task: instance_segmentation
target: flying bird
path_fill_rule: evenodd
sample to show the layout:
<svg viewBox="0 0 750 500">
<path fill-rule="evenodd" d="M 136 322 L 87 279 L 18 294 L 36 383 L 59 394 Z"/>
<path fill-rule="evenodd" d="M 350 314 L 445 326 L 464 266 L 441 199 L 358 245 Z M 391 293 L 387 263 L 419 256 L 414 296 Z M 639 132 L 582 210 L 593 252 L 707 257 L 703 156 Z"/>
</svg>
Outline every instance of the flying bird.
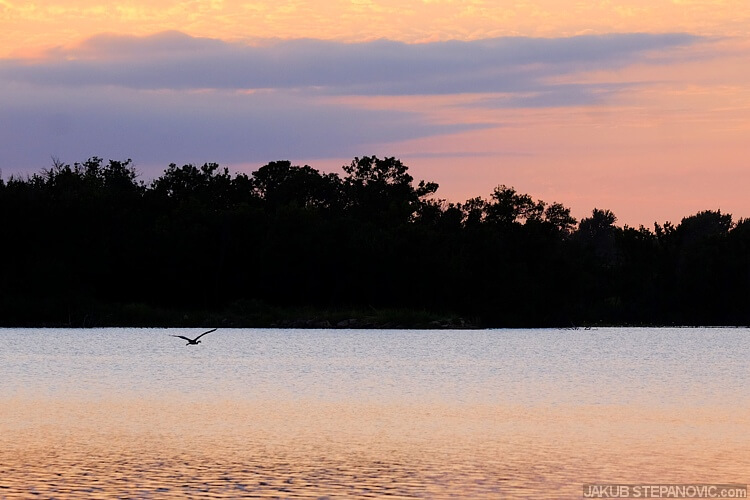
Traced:
<svg viewBox="0 0 750 500">
<path fill-rule="evenodd" d="M 193 339 L 180 335 L 172 335 L 170 336 L 181 338 L 188 341 L 189 342 L 185 345 L 196 345 L 200 343 L 201 343 L 200 338 L 205 335 L 209 333 L 213 332 L 217 330 L 217 328 L 213 329 L 205 332 Z"/>
</svg>

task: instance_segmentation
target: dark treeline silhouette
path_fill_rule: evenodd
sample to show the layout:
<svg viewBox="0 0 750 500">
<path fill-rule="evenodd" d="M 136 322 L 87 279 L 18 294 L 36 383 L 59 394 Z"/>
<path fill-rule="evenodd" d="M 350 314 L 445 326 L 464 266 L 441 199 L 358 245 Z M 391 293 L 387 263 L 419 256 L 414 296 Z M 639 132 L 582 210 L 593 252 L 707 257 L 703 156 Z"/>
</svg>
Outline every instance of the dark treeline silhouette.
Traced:
<svg viewBox="0 0 750 500">
<path fill-rule="evenodd" d="M 235 322 L 252 324 L 256 309 L 308 307 L 312 311 L 405 309 L 457 315 L 481 326 L 556 326 L 616 324 L 750 325 L 750 223 L 710 209 L 685 218 L 678 224 L 653 225 L 655 229 L 619 227 L 612 211 L 596 209 L 579 223 L 561 203 L 547 204 L 501 184 L 489 196 L 452 204 L 435 197 L 438 186 L 430 181 L 415 183 L 402 161 L 372 157 L 355 158 L 338 176 L 280 161 L 269 163 L 250 175 L 230 173 L 216 164 L 169 166 L 157 180 L 142 182 L 130 161 L 105 161 L 96 157 L 71 166 L 55 160 L 52 167 L 30 176 L 0 180 L 0 207 L 2 219 L 0 322 L 5 325 L 65 324 L 87 325 L 154 323 L 145 310 L 177 311 L 180 322 L 195 311 L 232 314 Z"/>
</svg>

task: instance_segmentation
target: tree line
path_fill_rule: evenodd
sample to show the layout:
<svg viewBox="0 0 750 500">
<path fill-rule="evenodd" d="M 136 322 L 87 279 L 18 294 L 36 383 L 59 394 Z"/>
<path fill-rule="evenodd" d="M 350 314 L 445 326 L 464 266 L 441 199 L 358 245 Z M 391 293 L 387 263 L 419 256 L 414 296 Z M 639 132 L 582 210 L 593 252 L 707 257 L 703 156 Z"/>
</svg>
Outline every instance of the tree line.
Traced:
<svg viewBox="0 0 750 500">
<path fill-rule="evenodd" d="M 478 326 L 530 327 L 613 324 L 688 325 L 750 325 L 750 222 L 711 209 L 683 218 L 679 224 L 654 224 L 654 228 L 619 226 L 612 211 L 597 208 L 579 223 L 561 203 L 546 203 L 501 184 L 490 195 L 456 203 L 437 198 L 437 183 L 414 180 L 400 159 L 368 156 L 355 158 L 338 175 L 277 160 L 249 174 L 230 172 L 216 164 L 169 166 L 160 177 L 148 182 L 141 180 L 131 161 L 103 160 L 97 157 L 71 165 L 58 161 L 36 174 L 0 179 L 0 210 L 2 214 L 0 321 L 3 325 L 148 323 L 156 320 L 137 316 L 148 307 L 188 314 L 192 311 L 238 311 L 252 325 L 252 310 L 263 307 L 374 310 L 396 308 L 457 315 Z"/>
</svg>

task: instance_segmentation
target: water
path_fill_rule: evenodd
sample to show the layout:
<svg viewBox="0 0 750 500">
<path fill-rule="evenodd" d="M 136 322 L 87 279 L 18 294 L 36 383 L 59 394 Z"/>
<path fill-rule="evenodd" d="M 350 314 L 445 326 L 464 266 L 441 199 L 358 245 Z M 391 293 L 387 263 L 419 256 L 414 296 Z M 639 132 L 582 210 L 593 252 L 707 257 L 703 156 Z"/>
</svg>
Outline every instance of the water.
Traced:
<svg viewBox="0 0 750 500">
<path fill-rule="evenodd" d="M 280 497 L 285 498 L 355 497 L 436 498 L 581 498 L 583 483 L 747 483 L 750 469 L 750 331 L 743 329 L 621 329 L 579 330 L 406 331 L 221 329 L 204 337 L 201 346 L 189 346 L 168 334 L 197 334 L 201 332 L 154 329 L 0 329 L 0 498 L 186 498 Z"/>
</svg>

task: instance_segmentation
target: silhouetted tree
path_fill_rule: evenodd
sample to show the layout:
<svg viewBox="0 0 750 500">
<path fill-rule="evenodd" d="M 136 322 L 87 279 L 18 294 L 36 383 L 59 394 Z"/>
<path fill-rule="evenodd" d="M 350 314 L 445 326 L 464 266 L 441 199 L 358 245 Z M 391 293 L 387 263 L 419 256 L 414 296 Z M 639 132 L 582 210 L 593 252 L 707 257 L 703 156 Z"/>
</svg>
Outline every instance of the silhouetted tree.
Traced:
<svg viewBox="0 0 750 500">
<path fill-rule="evenodd" d="M 591 217 L 582 219 L 577 231 L 576 237 L 582 245 L 591 251 L 603 263 L 609 265 L 613 264 L 616 258 L 617 250 L 615 243 L 615 236 L 616 228 L 614 224 L 618 218 L 609 210 L 603 210 L 594 208 Z"/>
<path fill-rule="evenodd" d="M 563 236 L 567 236 L 571 234 L 577 223 L 577 219 L 571 216 L 570 209 L 556 202 L 546 206 L 544 213 L 544 221 L 550 224 Z"/>
<path fill-rule="evenodd" d="M 196 310 L 223 311 L 239 302 L 325 308 L 369 308 L 392 307 L 456 312 L 492 326 L 543 326 L 602 323 L 747 324 L 750 320 L 750 223 L 717 211 L 704 211 L 683 219 L 679 225 L 654 223 L 654 230 L 618 226 L 611 210 L 596 209 L 579 223 L 561 203 L 548 204 L 501 184 L 487 198 L 475 197 L 458 204 L 434 197 L 439 186 L 431 182 L 416 182 L 397 158 L 355 157 L 339 177 L 285 161 L 270 162 L 251 174 L 233 174 L 216 164 L 171 166 L 149 184 L 141 181 L 132 162 L 93 158 L 71 165 L 54 158 L 51 167 L 31 176 L 0 179 L 0 210 L 5 244 L 0 246 L 0 324 L 119 324 L 135 304 L 179 310 L 181 319 Z"/>
<path fill-rule="evenodd" d="M 545 203 L 541 201 L 535 202 L 529 195 L 517 193 L 515 189 L 504 185 L 497 186 L 491 195 L 491 200 L 485 209 L 487 221 L 493 223 L 506 226 L 516 223 L 521 223 L 527 221 L 531 221 L 540 220 L 544 213 Z"/>
<path fill-rule="evenodd" d="M 421 181 L 414 188 L 412 176 L 407 173 L 408 169 L 401 161 L 391 157 L 380 159 L 375 156 L 354 159 L 350 164 L 342 168 L 346 174 L 343 178 L 347 206 L 357 217 L 384 224 L 399 224 L 408 222 L 419 209 L 423 198 L 435 193 L 439 187 L 436 183 Z"/>
<path fill-rule="evenodd" d="M 321 175 L 318 171 L 306 165 L 302 167 L 294 166 L 288 161 L 278 161 L 269 163 L 252 173 L 252 185 L 259 197 L 264 200 L 266 207 L 276 209 L 280 207 L 293 205 L 299 208 L 335 208 L 339 206 L 341 199 L 341 182 L 337 174 Z"/>
</svg>

